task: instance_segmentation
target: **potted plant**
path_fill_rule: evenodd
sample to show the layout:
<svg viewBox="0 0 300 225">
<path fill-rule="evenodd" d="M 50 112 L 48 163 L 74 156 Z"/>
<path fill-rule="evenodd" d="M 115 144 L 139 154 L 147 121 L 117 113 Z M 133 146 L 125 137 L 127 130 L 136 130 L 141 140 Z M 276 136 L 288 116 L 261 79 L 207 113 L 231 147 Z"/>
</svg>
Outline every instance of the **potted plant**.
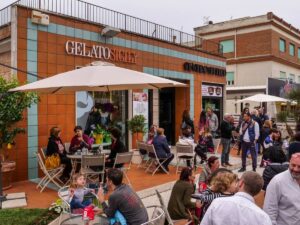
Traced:
<svg viewBox="0 0 300 225">
<path fill-rule="evenodd" d="M 136 143 L 137 141 L 141 141 L 143 140 L 143 136 L 146 131 L 145 124 L 146 119 L 145 118 L 143 115 L 135 115 L 130 121 L 129 119 L 127 123 L 128 125 L 128 129 L 132 132 L 133 136 L 133 148 L 136 148 Z"/>
<path fill-rule="evenodd" d="M 105 130 L 98 124 L 97 123 L 95 130 L 93 132 L 95 140 L 95 143 L 98 144 L 102 144 L 103 142 L 103 137 Z"/>
<path fill-rule="evenodd" d="M 105 131 L 104 134 L 103 138 L 105 143 L 111 143 L 111 133 L 109 131 Z"/>
<path fill-rule="evenodd" d="M 16 143 L 14 138 L 21 133 L 25 133 L 25 129 L 18 126 L 18 122 L 22 120 L 24 115 L 23 111 L 29 107 L 34 103 L 38 103 L 38 98 L 36 94 L 32 93 L 12 92 L 8 92 L 9 90 L 18 86 L 18 82 L 14 79 L 8 80 L 0 76 L 0 141 L 0 173 L 3 173 L 3 187 L 7 188 L 11 187 L 11 180 L 12 174 L 15 169 L 16 162 L 9 160 L 10 151 L 12 151 Z"/>
</svg>

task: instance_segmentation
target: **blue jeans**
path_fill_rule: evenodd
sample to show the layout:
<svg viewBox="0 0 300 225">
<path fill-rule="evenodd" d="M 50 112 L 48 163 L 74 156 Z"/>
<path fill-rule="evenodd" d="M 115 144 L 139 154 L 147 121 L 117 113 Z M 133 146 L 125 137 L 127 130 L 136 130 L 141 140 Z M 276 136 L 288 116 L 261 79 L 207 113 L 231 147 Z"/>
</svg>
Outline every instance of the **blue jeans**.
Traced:
<svg viewBox="0 0 300 225">
<path fill-rule="evenodd" d="M 83 209 L 91 204 L 92 204 L 92 200 L 90 199 L 85 200 L 82 202 L 77 198 L 75 197 L 77 196 L 73 196 L 73 198 L 70 203 L 71 209 L 76 209 L 81 208 Z"/>
<path fill-rule="evenodd" d="M 230 147 L 231 139 L 221 138 L 221 143 L 223 147 L 221 157 L 221 162 L 222 164 L 227 163 L 229 163 L 229 161 Z"/>
<path fill-rule="evenodd" d="M 252 165 L 253 169 L 256 169 L 257 165 L 257 156 L 256 147 L 254 143 L 249 142 L 245 142 L 243 141 L 241 145 L 242 151 L 242 167 L 245 168 L 246 168 L 246 161 L 247 155 L 247 151 L 250 151 L 251 156 L 252 160 Z"/>
</svg>

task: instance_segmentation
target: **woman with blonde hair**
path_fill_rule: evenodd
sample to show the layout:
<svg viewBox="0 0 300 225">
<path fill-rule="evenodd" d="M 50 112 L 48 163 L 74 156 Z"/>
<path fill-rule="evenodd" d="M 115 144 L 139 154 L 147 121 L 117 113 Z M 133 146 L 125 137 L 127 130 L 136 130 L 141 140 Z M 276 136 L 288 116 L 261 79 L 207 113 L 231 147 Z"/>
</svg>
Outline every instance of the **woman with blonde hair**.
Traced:
<svg viewBox="0 0 300 225">
<path fill-rule="evenodd" d="M 210 205 L 214 199 L 221 197 L 226 197 L 231 196 L 237 192 L 238 190 L 238 176 L 230 171 L 220 171 L 213 177 L 212 178 L 210 182 L 210 187 L 205 190 L 199 197 L 199 199 L 202 203 L 202 207 L 201 220 Z"/>
</svg>

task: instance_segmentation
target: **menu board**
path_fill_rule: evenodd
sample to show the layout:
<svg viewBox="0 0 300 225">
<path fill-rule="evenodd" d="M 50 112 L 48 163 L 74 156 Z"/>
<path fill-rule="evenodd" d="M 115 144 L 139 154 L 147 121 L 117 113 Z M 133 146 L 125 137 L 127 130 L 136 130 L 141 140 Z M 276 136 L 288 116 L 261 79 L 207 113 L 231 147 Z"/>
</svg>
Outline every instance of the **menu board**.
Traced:
<svg viewBox="0 0 300 225">
<path fill-rule="evenodd" d="M 205 97 L 222 97 L 223 95 L 223 87 L 219 86 L 211 85 L 206 85 L 202 84 L 202 96 Z"/>
<path fill-rule="evenodd" d="M 133 116 L 138 115 L 142 115 L 144 116 L 146 120 L 145 122 L 147 123 L 148 121 L 148 93 L 142 92 L 133 92 Z"/>
</svg>

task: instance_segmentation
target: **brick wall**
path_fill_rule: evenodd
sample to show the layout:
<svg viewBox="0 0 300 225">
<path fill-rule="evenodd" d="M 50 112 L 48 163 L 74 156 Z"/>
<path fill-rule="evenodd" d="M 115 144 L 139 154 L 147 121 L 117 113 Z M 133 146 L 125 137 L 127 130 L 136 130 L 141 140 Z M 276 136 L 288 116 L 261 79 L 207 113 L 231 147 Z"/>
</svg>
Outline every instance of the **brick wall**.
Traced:
<svg viewBox="0 0 300 225">
<path fill-rule="evenodd" d="M 67 40 L 83 42 L 89 45 L 98 44 L 119 49 L 129 49 L 120 46 L 95 42 L 84 39 L 62 35 L 41 30 L 37 30 L 37 37 L 35 41 L 37 45 L 37 63 L 36 61 L 38 75 L 42 77 L 48 77 L 66 71 L 74 70 L 76 66 L 84 66 L 99 59 L 94 59 L 66 54 L 65 49 L 65 44 Z M 62 130 L 62 138 L 65 142 L 69 142 L 73 135 L 73 129 L 75 125 L 75 93 L 68 94 L 58 94 L 40 95 L 41 100 L 38 105 L 38 148 L 47 146 L 49 130 L 52 126 L 59 126 Z M 136 64 L 131 64 L 120 62 L 113 62 L 118 66 L 142 72 L 144 67 L 155 68 L 167 71 L 182 72 L 187 73 L 183 67 L 184 62 L 189 61 L 184 59 L 164 55 L 153 52 L 138 50 L 134 49 L 138 57 Z M 27 70 L 28 61 L 27 57 L 29 48 L 27 38 L 28 32 L 32 32 L 27 25 L 27 20 L 30 16 L 30 9 L 18 8 L 18 66 L 20 69 Z M 204 57 L 218 60 L 224 62 L 224 58 L 198 51 L 149 38 L 126 33 L 120 33 L 117 37 L 133 42 L 148 44 L 150 46 L 156 46 Z M 199 91 L 203 80 L 213 83 L 221 83 L 225 84 L 225 77 L 195 73 L 194 93 L 198 95 L 194 97 L 195 113 L 195 121 L 198 121 L 201 107 L 201 91 Z M 50 22 L 56 24 L 71 28 L 81 29 L 87 32 L 89 31 L 100 33 L 99 26 L 67 18 L 50 15 Z M 178 137 L 179 131 L 178 127 L 181 122 L 181 116 L 184 109 L 190 106 L 189 92 L 189 88 L 176 88 L 176 100 L 178 103 L 176 106 L 176 134 Z M 27 179 L 26 172 L 28 168 L 27 162 L 23 160 L 23 162 L 17 162 L 20 170 L 25 171 L 23 174 L 19 172 L 16 180 Z M 27 154 L 27 138 L 22 137 L 24 141 L 21 147 L 22 154 Z M 26 75 L 19 73 L 18 78 L 22 81 L 26 81 Z M 24 120 L 25 125 L 28 122 Z M 153 119 L 157 120 L 157 116 Z"/>
<path fill-rule="evenodd" d="M 6 65 L 11 65 L 11 52 L 3 52 L 5 53 L 0 53 L 0 62 Z M 6 78 L 11 78 L 11 69 L 8 68 L 0 65 L 0 76 L 4 76 Z"/>
</svg>

